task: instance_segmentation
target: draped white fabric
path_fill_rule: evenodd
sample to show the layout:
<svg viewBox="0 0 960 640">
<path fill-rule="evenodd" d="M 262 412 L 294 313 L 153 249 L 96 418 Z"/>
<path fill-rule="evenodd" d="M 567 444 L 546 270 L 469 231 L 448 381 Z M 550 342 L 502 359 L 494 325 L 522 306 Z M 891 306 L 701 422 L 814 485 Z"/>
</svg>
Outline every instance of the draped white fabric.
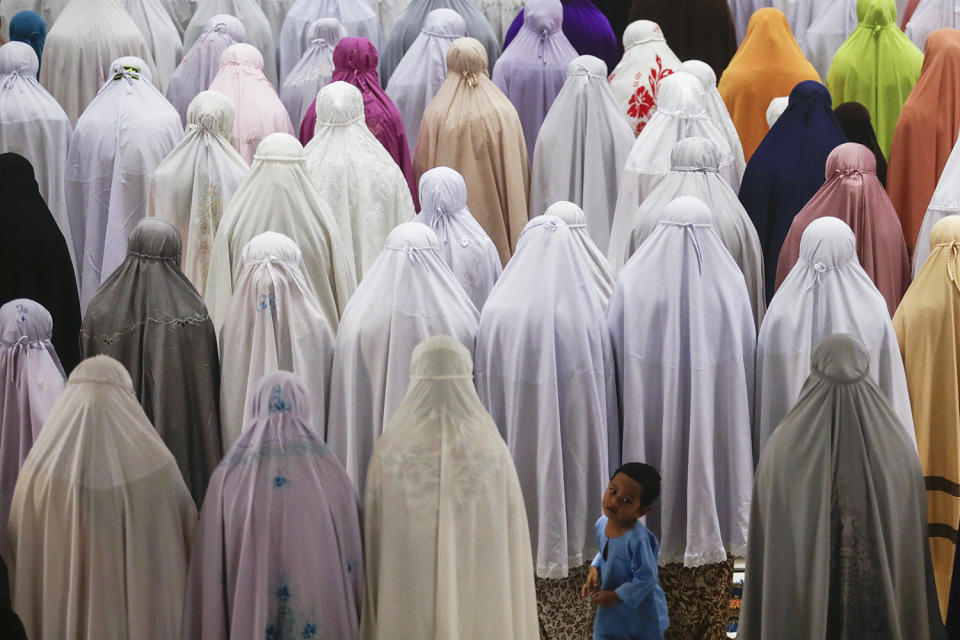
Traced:
<svg viewBox="0 0 960 640">
<path fill-rule="evenodd" d="M 524 0 L 472 0 L 473 4 L 480 9 L 488 21 L 501 42 L 505 39 L 507 33 L 514 20 L 524 7 Z"/>
<path fill-rule="evenodd" d="M 475 368 L 478 393 L 506 440 L 515 461 L 523 490 L 538 576 L 545 578 L 566 578 L 570 569 L 590 560 L 596 552 L 595 523 L 611 468 L 619 466 L 619 443 L 613 358 L 600 299 L 583 263 L 572 231 L 557 217 L 544 215 L 533 218 L 522 231 L 516 250 L 483 307 L 477 337 Z"/>
<path fill-rule="evenodd" d="M 854 232 L 842 221 L 833 217 L 822 217 L 810 223 L 802 235 L 799 260 L 774 295 L 759 333 L 757 351 L 755 407 L 754 456 L 758 460 L 767 439 L 795 403 L 810 372 L 811 355 L 822 337 L 839 332 L 856 336 L 865 344 L 870 360 L 870 374 L 883 392 L 902 423 L 905 437 L 915 442 L 912 416 L 903 363 L 896 335 L 884 299 L 858 261 Z"/>
<path fill-rule="evenodd" d="M 317 97 L 317 120 L 314 137 L 305 148 L 307 170 L 321 197 L 332 208 L 344 246 L 354 267 L 358 281 L 362 279 L 382 250 L 385 239 L 397 224 L 411 220 L 415 214 L 413 203 L 404 175 L 392 157 L 368 129 L 365 121 L 362 95 L 355 86 L 339 81 L 323 87 Z"/>
<path fill-rule="evenodd" d="M 592 56 L 581 56 L 574 59 L 567 68 L 567 79 L 546 116 L 540 129 L 533 155 L 530 194 L 530 212 L 538 216 L 552 203 L 563 200 L 576 203 L 586 214 L 589 234 L 604 252 L 608 245 L 621 175 L 634 141 L 633 133 L 615 102 L 606 80 L 607 70 L 604 61 Z"/>
<path fill-rule="evenodd" d="M 622 269 L 606 314 L 616 360 L 622 419 L 623 460 L 643 460 L 659 469 L 662 479 L 661 505 L 647 516 L 647 526 L 660 539 L 659 564 L 680 563 L 693 568 L 745 554 L 753 471 L 751 444 L 751 416 L 754 369 L 755 329 L 743 276 L 714 230 L 708 206 L 693 197 L 679 197 L 662 210 L 659 226 Z"/>
<path fill-rule="evenodd" d="M 410 360 L 415 346 L 425 339 L 437 335 L 451 335 L 472 352 L 477 329 L 478 314 L 476 309 L 439 253 L 439 241 L 431 229 L 423 224 L 409 222 L 397 226 L 387 238 L 385 247 L 360 284 L 345 311 L 338 331 L 334 359 L 326 440 L 343 463 L 355 484 L 362 491 L 368 463 L 376 441 L 400 404 L 409 382 Z"/>
<path fill-rule="evenodd" d="M 789 96 L 774 97 L 768 106 L 765 117 L 769 127 L 772 128 L 773 126 L 786 109 L 789 103 Z"/>
<path fill-rule="evenodd" d="M 137 25 L 117 0 L 71 0 L 62 11 L 63 20 L 57 20 L 49 30 L 45 40 L 40 76 L 40 81 L 57 101 L 74 124 L 89 104 L 94 100 L 104 83 L 114 75 L 111 70 L 112 63 L 122 56 L 136 56 L 152 67 L 152 57 L 148 46 Z"/>
<path fill-rule="evenodd" d="M 306 33 L 307 46 L 301 57 L 285 76 L 280 91 L 280 97 L 290 116 L 294 127 L 298 131 L 310 106 L 315 100 L 320 89 L 331 82 L 334 69 L 333 52 L 338 42 L 346 36 L 346 29 L 334 18 L 323 18 L 313 22 Z"/>
<path fill-rule="evenodd" d="M 218 225 L 229 201 L 248 170 L 247 164 L 229 142 L 233 126 L 234 108 L 229 99 L 214 91 L 203 91 L 194 98 L 188 111 L 188 124 L 184 137 L 155 170 L 150 184 L 146 215 L 164 218 L 178 229 L 183 245 L 182 269 L 202 297 L 205 293 L 210 257 Z"/>
<path fill-rule="evenodd" d="M 324 425 L 336 328 L 328 321 L 319 303 L 308 287 L 302 271 L 303 258 L 297 244 L 280 233 L 266 232 L 251 239 L 243 249 L 243 265 L 220 336 L 222 376 L 220 390 L 221 425 L 224 448 L 229 448 L 240 435 L 240 429 L 248 423 L 250 402 L 260 380 L 266 374 L 280 370 L 293 372 L 303 377 L 309 392 L 310 414 L 317 425 Z"/>
<path fill-rule="evenodd" d="M 741 177 L 732 152 L 722 133 L 711 120 L 706 111 L 707 97 L 700 80 L 688 73 L 679 71 L 664 79 L 660 85 L 656 112 L 635 141 L 627 160 L 620 185 L 614 217 L 628 216 L 639 207 L 659 183 L 671 170 L 671 154 L 674 145 L 682 139 L 695 136 L 709 139 L 717 146 L 721 155 L 718 170 L 721 177 L 726 180 L 734 191 L 738 191 Z"/>
<path fill-rule="evenodd" d="M 447 76 L 446 57 L 453 41 L 466 35 L 466 23 L 461 16 L 451 9 L 441 8 L 428 13 L 421 32 L 400 61 L 390 78 L 385 90 L 389 98 L 394 102 L 403 120 L 410 153 L 414 153 L 421 121 L 424 111 Z"/>
<path fill-rule="evenodd" d="M 502 267 L 497 249 L 485 231 L 472 215 L 467 207 L 467 188 L 463 177 L 456 171 L 447 167 L 437 167 L 426 172 L 420 177 L 419 192 L 421 211 L 415 220 L 427 225 L 437 234 L 440 254 L 470 298 L 477 310 L 481 310 L 489 294 L 502 271 Z"/>
<path fill-rule="evenodd" d="M 614 221 L 614 235 L 608 255 L 613 269 L 617 272 L 655 230 L 663 210 L 672 200 L 680 196 L 693 196 L 707 204 L 711 211 L 713 227 L 740 268 L 746 283 L 756 326 L 760 325 L 765 309 L 765 298 L 762 248 L 754 225 L 733 189 L 719 176 L 718 169 L 721 155 L 716 145 L 706 138 L 692 137 L 676 142 L 671 153 L 671 171 L 635 211 Z"/>
<path fill-rule="evenodd" d="M 151 72 L 142 59 L 132 57 L 116 59 L 111 68 L 111 77 L 78 121 L 71 142 L 67 161 L 66 193 L 74 253 L 78 263 L 81 308 L 84 309 L 98 287 L 126 257 L 128 235 L 137 222 L 146 215 L 149 184 L 153 172 L 183 135 L 183 129 L 177 112 L 151 83 Z"/>
<path fill-rule="evenodd" d="M 77 366 L 55 404 L 21 470 L 14 495 L 4 556 L 9 566 L 14 607 L 30 638 L 121 640 L 140 638 L 178 640 L 191 535 L 198 514 L 174 459 L 147 418 L 133 392 L 130 376 L 120 363 L 106 356 L 96 356 Z"/>
<path fill-rule="evenodd" d="M 37 80 L 36 75 L 39 63 L 32 47 L 25 43 L 13 41 L 0 47 L 0 152 L 15 152 L 27 159 L 33 167 L 39 190 L 66 240 L 75 266 L 76 260 L 66 203 L 64 178 L 72 127 L 66 114 L 57 102 Z"/>
<path fill-rule="evenodd" d="M 374 450 L 367 479 L 364 507 L 366 584 L 362 637 L 366 640 L 493 638 L 500 640 L 532 640 L 539 636 L 531 553 L 523 499 L 512 460 L 494 424 L 480 402 L 471 380 L 472 366 L 469 350 L 447 335 L 423 341 L 413 352 L 410 384 L 393 420 Z"/>
<path fill-rule="evenodd" d="M 183 51 L 179 30 L 159 0 L 123 0 L 124 8 L 132 18 L 145 39 L 153 59 L 152 69 L 154 82 L 162 92 L 166 90 L 173 73 L 181 59 Z"/>
<path fill-rule="evenodd" d="M 857 6 L 857 0 L 838 0 L 824 5 L 815 16 L 806 33 L 806 39 L 803 49 L 806 56 L 816 69 L 822 80 L 826 80 L 828 72 L 834 56 L 842 44 L 858 25 Z"/>
<path fill-rule="evenodd" d="M 927 37 L 932 31 L 942 28 L 956 28 L 960 23 L 960 17 L 955 0 L 920 0 L 904 30 L 906 34 L 920 50 L 924 50 Z"/>
<path fill-rule="evenodd" d="M 195 96 L 208 88 L 219 70 L 221 54 L 231 45 L 246 41 L 246 32 L 242 22 L 230 15 L 221 14 L 211 17 L 204 26 L 202 34 L 186 53 L 174 72 L 167 87 L 166 97 L 181 115 L 182 122 L 186 125 L 189 105 Z"/>
<path fill-rule="evenodd" d="M 913 277 L 917 275 L 930 254 L 930 241 L 932 229 L 938 221 L 947 216 L 960 214 L 960 144 L 955 143 L 941 174 L 940 178 L 924 216 L 913 253 Z"/>
<path fill-rule="evenodd" d="M 595 286 L 603 308 L 606 309 L 614 284 L 615 279 L 609 262 L 589 234 L 587 222 L 584 211 L 574 203 L 567 201 L 557 201 L 548 207 L 543 214 L 555 216 L 564 221 L 573 233 L 578 253 L 582 259 L 584 268 Z"/>
<path fill-rule="evenodd" d="M 382 34 L 389 34 L 396 20 L 403 11 L 409 4 L 410 0 L 370 0 L 371 7 L 375 12 L 377 16 Z"/>
<path fill-rule="evenodd" d="M 304 258 L 303 272 L 308 288 L 317 298 L 329 325 L 335 328 L 356 286 L 353 268 L 332 213 L 307 175 L 303 150 L 299 142 L 289 134 L 277 133 L 269 136 L 261 142 L 250 170 L 235 192 L 219 225 L 211 254 L 205 299 L 211 319 L 219 332 L 226 318 L 235 287 L 243 267 L 242 250 L 252 238 L 266 231 L 275 231 L 288 236 L 299 246 Z"/>
<path fill-rule="evenodd" d="M 236 17 L 243 24 L 245 35 L 243 42 L 249 43 L 258 49 L 265 60 L 271 63 L 264 65 L 263 71 L 267 78 L 274 86 L 278 86 L 278 78 L 276 62 L 277 50 L 268 18 L 255 0 L 199 0 L 196 9 L 184 34 L 183 43 L 185 49 L 189 50 L 202 34 L 208 21 L 215 16 L 225 14 Z"/>
<path fill-rule="evenodd" d="M 335 18 L 344 28 L 348 37 L 364 37 L 370 40 L 379 51 L 381 47 L 381 32 L 377 17 L 366 0 L 296 0 L 291 6 L 284 20 L 278 44 L 278 55 L 281 83 L 285 80 L 287 75 L 298 62 L 309 43 L 308 35 L 310 27 L 316 20 L 323 18 Z"/>
<path fill-rule="evenodd" d="M 741 142 L 737 131 L 724 102 L 718 90 L 716 74 L 710 65 L 700 60 L 687 60 L 681 64 L 678 70 L 691 74 L 699 79 L 704 89 L 706 96 L 706 113 L 717 128 L 723 135 L 734 156 L 738 174 L 742 177 L 746 164 Z"/>
</svg>

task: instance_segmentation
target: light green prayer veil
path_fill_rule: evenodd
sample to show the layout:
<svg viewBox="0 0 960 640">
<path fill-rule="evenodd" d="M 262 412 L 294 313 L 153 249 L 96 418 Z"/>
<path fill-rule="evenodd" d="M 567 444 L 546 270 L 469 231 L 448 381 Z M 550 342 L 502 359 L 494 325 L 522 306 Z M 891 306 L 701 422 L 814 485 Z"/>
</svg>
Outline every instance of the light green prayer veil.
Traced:
<svg viewBox="0 0 960 640">
<path fill-rule="evenodd" d="M 896 25 L 896 0 L 858 0 L 857 10 L 859 24 L 836 53 L 827 76 L 827 86 L 833 98 L 834 106 L 850 101 L 860 102 L 869 109 L 879 145 L 888 158 L 894 129 L 902 107 L 920 74 L 924 55 Z"/>
</svg>

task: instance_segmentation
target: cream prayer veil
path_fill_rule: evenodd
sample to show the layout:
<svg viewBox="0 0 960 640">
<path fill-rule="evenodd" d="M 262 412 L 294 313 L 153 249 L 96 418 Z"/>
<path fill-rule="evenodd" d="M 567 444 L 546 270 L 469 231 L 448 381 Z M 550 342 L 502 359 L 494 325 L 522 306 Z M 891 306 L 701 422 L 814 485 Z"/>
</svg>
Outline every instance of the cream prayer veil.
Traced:
<svg viewBox="0 0 960 640">
<path fill-rule="evenodd" d="M 539 636 L 530 543 L 523 500 L 511 456 L 472 384 L 472 363 L 469 350 L 452 337 L 438 336 L 420 343 L 413 352 L 409 387 L 398 410 L 374 450 L 367 478 L 364 507 L 366 583 L 362 637 L 366 640 L 409 640 L 413 638 L 531 640 Z"/>
<path fill-rule="evenodd" d="M 77 365 L 50 413 L 21 470 L 13 499 L 4 558 L 9 562 L 14 606 L 31 638 L 122 640 L 147 637 L 153 640 L 178 640 L 190 542 L 197 512 L 174 459 L 146 417 L 133 392 L 130 376 L 121 364 L 106 356 L 96 356 Z"/>
</svg>

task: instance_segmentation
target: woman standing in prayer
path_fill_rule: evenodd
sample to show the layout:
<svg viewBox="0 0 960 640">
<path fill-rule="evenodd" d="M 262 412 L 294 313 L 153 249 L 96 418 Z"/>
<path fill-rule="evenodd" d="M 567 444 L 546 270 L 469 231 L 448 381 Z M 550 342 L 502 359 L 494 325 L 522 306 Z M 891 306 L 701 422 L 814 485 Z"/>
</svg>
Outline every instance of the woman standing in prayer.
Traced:
<svg viewBox="0 0 960 640">
<path fill-rule="evenodd" d="M 567 79 L 543 121 L 533 154 L 530 196 L 530 211 L 537 215 L 553 203 L 563 200 L 572 202 L 583 208 L 589 234 L 603 252 L 607 249 L 621 175 L 634 141 L 631 130 L 617 107 L 606 81 L 607 69 L 602 60 L 591 56 L 579 56 L 567 66 Z"/>
<path fill-rule="evenodd" d="M 416 213 L 406 179 L 398 166 L 366 125 L 362 95 L 355 86 L 337 81 L 321 89 L 316 100 L 318 119 L 315 135 L 305 149 L 307 171 L 322 200 L 330 206 L 348 259 L 354 266 L 357 281 L 361 280 L 381 251 L 388 235 L 396 225 L 411 220 Z"/>
<path fill-rule="evenodd" d="M 618 272 L 656 229 L 664 208 L 679 196 L 692 196 L 709 205 L 713 228 L 739 267 L 745 280 L 756 326 L 759 328 L 765 309 L 763 262 L 762 251 L 755 227 L 732 189 L 719 175 L 717 168 L 721 157 L 720 151 L 712 141 L 699 137 L 690 137 L 675 143 L 671 153 L 671 171 L 632 215 L 625 219 L 615 221 L 614 237 L 623 241 L 611 245 L 609 256 L 613 269 Z"/>
<path fill-rule="evenodd" d="M 624 26 L 620 27 L 621 33 L 615 33 L 607 17 L 591 0 L 561 0 L 563 5 L 563 33 L 579 55 L 591 55 L 602 59 L 610 70 L 619 62 L 622 52 L 619 39 Z M 519 11 L 506 33 L 503 46 L 504 50 L 512 43 L 525 23 L 525 11 Z"/>
<path fill-rule="evenodd" d="M 635 136 L 639 135 L 655 112 L 660 82 L 679 68 L 681 62 L 667 44 L 658 24 L 647 20 L 639 20 L 631 23 L 624 32 L 622 40 L 624 49 L 623 57 L 610 73 L 609 82 L 610 89 L 621 112 L 626 118 Z"/>
<path fill-rule="evenodd" d="M 280 233 L 264 232 L 248 242 L 243 251 L 243 267 L 221 333 L 222 383 L 220 389 L 221 424 L 224 444 L 228 449 L 236 441 L 248 415 L 243 412 L 249 406 L 261 377 L 275 371 L 291 371 L 304 377 L 312 417 L 319 424 L 326 422 L 335 330 L 326 319 L 318 301 L 308 288 L 302 271 L 303 257 L 297 244 Z"/>
<path fill-rule="evenodd" d="M 473 38 L 462 38 L 454 42 L 447 55 L 447 78 L 425 112 L 421 124 L 414 160 L 415 172 L 419 176 L 429 169 L 439 166 L 451 167 L 463 175 L 468 187 L 468 205 L 498 248 L 503 264 L 510 257 L 520 232 L 528 219 L 529 168 L 524 137 L 516 108 L 487 76 L 487 56 L 482 44 Z"/>
<path fill-rule="evenodd" d="M 738 43 L 729 5 L 726 0 L 633 0 L 631 14 L 633 20 L 645 19 L 655 21 L 661 28 L 665 37 L 678 57 L 683 60 L 701 60 L 707 63 L 716 75 L 721 75 L 736 51 Z"/>
<path fill-rule="evenodd" d="M 140 67 L 153 66 L 150 50 L 136 23 L 117 0 L 70 0 L 62 12 L 64 19 L 54 23 L 45 40 L 44 64 L 40 72 L 40 81 L 62 107 L 72 122 L 77 124 L 81 114 L 99 94 L 104 84 L 118 74 L 112 64 L 123 56 L 134 56 L 140 59 Z"/>
<path fill-rule="evenodd" d="M 39 304 L 21 297 L 0 306 L 0 405 L 0 546 L 6 538 L 6 527 L 15 485 L 19 472 L 51 409 L 64 387 L 65 375 L 51 341 L 53 326 L 51 314 Z M 0 583 L 0 590 L 6 586 Z"/>
<path fill-rule="evenodd" d="M 916 442 L 903 363 L 885 300 L 859 262 L 856 255 L 856 239 L 850 227 L 838 218 L 826 216 L 811 221 L 802 234 L 797 259 L 770 304 L 758 337 L 754 415 L 754 461 L 758 460 L 769 437 L 799 397 L 803 383 L 810 372 L 810 356 L 820 339 L 834 331 L 849 333 L 862 341 L 869 354 L 871 375 L 900 419 L 904 435 L 912 442 Z"/>
<path fill-rule="evenodd" d="M 479 396 L 503 435 L 516 465 L 524 495 L 536 569 L 540 625 L 549 639 L 588 635 L 593 616 L 590 602 L 581 598 L 577 587 L 585 581 L 589 564 L 597 550 L 593 526 L 602 507 L 603 488 L 609 478 L 609 469 L 619 467 L 619 442 L 613 360 L 601 302 L 571 230 L 558 217 L 542 215 L 531 219 L 521 235 L 517 249 L 491 293 L 480 316 L 475 359 L 476 384 Z M 575 629 L 580 635 L 563 635 Z"/>
<path fill-rule="evenodd" d="M 242 22 L 230 15 L 221 14 L 214 16 L 208 20 L 201 35 L 184 56 L 171 78 L 166 91 L 166 97 L 180 114 L 182 123 L 186 126 L 188 109 L 194 97 L 207 88 L 216 76 L 220 66 L 221 54 L 231 45 L 245 41 L 246 33 Z"/>
<path fill-rule="evenodd" d="M 380 63 L 380 76 L 384 86 L 388 84 L 393 73 L 400 61 L 419 35 L 429 13 L 435 9 L 446 8 L 453 10 L 464 19 L 466 26 L 466 35 L 481 42 L 488 57 L 487 71 L 491 71 L 501 51 L 499 38 L 473 0 L 412 0 L 398 18 L 383 47 Z"/>
<path fill-rule="evenodd" d="M 847 140 L 832 111 L 830 95 L 824 85 L 811 81 L 800 82 L 790 93 L 789 105 L 759 146 L 746 168 L 738 196 L 756 228 L 763 248 L 767 299 L 771 299 L 775 287 L 778 258 L 783 244 L 795 216 L 817 192 L 824 183 L 827 158 L 832 150 Z"/>
<path fill-rule="evenodd" d="M 960 31 L 951 28 L 934 31 L 927 39 L 921 74 L 903 108 L 895 129 L 889 159 L 887 190 L 900 218 L 908 250 L 912 254 L 915 248 L 924 213 L 931 200 L 960 130 Z"/>
<path fill-rule="evenodd" d="M 957 183 L 957 177 L 960 172 L 960 145 L 955 145 L 947 161 L 922 221 L 913 256 L 913 267 L 912 272 L 914 277 L 919 273 L 930 253 L 930 239 L 932 230 L 936 223 L 947 216 L 960 215 L 960 187 Z"/>
<path fill-rule="evenodd" d="M 482 309 L 487 298 L 502 270 L 498 252 L 492 241 L 467 208 L 467 188 L 462 176 L 454 170 L 446 167 L 438 167 L 428 171 L 422 175 L 419 183 L 421 208 L 416 220 L 430 227 L 438 237 L 440 255 L 450 268 L 478 311 Z"/>
<path fill-rule="evenodd" d="M 335 18 L 323 18 L 313 22 L 306 34 L 307 46 L 301 57 L 285 76 L 279 94 L 295 127 L 299 127 L 308 111 L 313 104 L 320 89 L 331 82 L 334 71 L 333 53 L 336 46 L 347 35 L 344 28 Z"/>
<path fill-rule="evenodd" d="M 13 15 L 9 23 L 10 41 L 21 41 L 32 47 L 40 63 L 47 33 L 47 26 L 42 17 L 33 11 L 20 11 Z"/>
<path fill-rule="evenodd" d="M 528 0 L 524 10 L 526 18 L 522 27 L 510 47 L 505 49 L 493 69 L 493 81 L 513 103 L 518 112 L 527 145 L 528 158 L 532 159 L 537 136 L 544 118 L 564 84 L 569 64 L 578 54 L 561 30 L 563 12 L 560 0 Z"/>
<path fill-rule="evenodd" d="M 927 488 L 928 518 L 928 534 L 941 611 L 945 613 L 950 588 L 960 512 L 960 497 L 954 489 L 960 482 L 960 417 L 956 408 L 960 405 L 960 391 L 955 381 L 960 371 L 960 347 L 960 289 L 957 284 L 958 256 L 960 249 L 960 216 L 947 216 L 933 227 L 930 241 L 931 253 L 906 293 L 893 319 L 905 367 L 919 454 Z"/>
<path fill-rule="evenodd" d="M 99 354 L 110 355 L 125 365 L 134 383 L 134 389 L 148 418 L 177 461 L 187 486 L 198 505 L 203 498 L 209 477 L 223 453 L 218 409 L 220 372 L 215 333 L 202 299 L 180 269 L 181 243 L 179 235 L 173 225 L 158 219 L 145 219 L 136 225 L 129 237 L 127 258 L 97 291 L 86 312 L 80 335 L 84 358 Z"/>
<path fill-rule="evenodd" d="M 5 231 L 0 238 L 0 304 L 19 298 L 28 298 L 35 301 L 49 311 L 53 319 L 53 336 L 50 340 L 56 348 L 64 370 L 69 373 L 80 360 L 79 335 L 81 320 L 76 277 L 68 246 L 68 240 L 63 236 L 38 189 L 31 164 L 25 158 L 14 153 L 2 153 L 0 157 L 0 191 L 7 195 L 0 201 L 0 220 Z"/>
<path fill-rule="evenodd" d="M 387 640 L 405 638 L 496 638 L 500 640 L 531 640 L 539 637 L 529 535 L 521 488 L 508 450 L 472 384 L 473 365 L 469 350 L 452 337 L 438 336 L 421 342 L 413 351 L 407 393 L 371 456 L 364 501 L 366 592 L 362 625 L 364 640 Z"/>
<path fill-rule="evenodd" d="M 609 262 L 588 233 L 585 213 L 580 207 L 570 201 L 558 201 L 546 208 L 544 215 L 554 216 L 566 223 L 573 235 L 578 252 L 581 257 L 589 279 L 594 284 L 604 310 L 606 309 L 614 284 L 614 276 Z"/>
<path fill-rule="evenodd" d="M 955 4 L 949 0 L 912 0 L 911 3 L 915 9 L 912 13 L 904 15 L 903 21 L 905 35 L 919 48 L 923 49 L 930 34 L 937 29 L 948 28 L 954 29 L 960 26 L 960 17 L 957 13 Z"/>
<path fill-rule="evenodd" d="M 10 42 L 0 47 L 0 152 L 12 152 L 20 154 L 33 165 L 40 193 L 54 214 L 57 225 L 66 239 L 72 239 L 65 197 L 64 177 L 72 129 L 67 115 L 36 78 L 38 59 L 33 49 L 23 42 Z M 73 246 L 71 241 L 69 245 L 72 257 Z"/>
<path fill-rule="evenodd" d="M 244 30 L 244 38 L 233 43 L 245 42 L 256 48 L 266 60 L 270 61 L 263 70 L 267 78 L 274 86 L 278 86 L 276 66 L 273 62 L 277 54 L 270 22 L 256 0 L 198 0 L 195 11 L 185 32 L 183 42 L 185 50 L 189 50 L 206 30 L 206 26 L 211 19 L 222 14 L 234 16 L 242 23 Z M 219 65 L 219 58 L 213 63 Z"/>
<path fill-rule="evenodd" d="M 805 34 L 805 41 L 802 45 L 803 51 L 822 79 L 827 78 L 830 67 L 836 53 L 858 26 L 857 4 L 855 0 L 846 0 L 842 2 L 828 2 L 819 7 Z"/>
<path fill-rule="evenodd" d="M 689 59 L 681 64 L 677 71 L 689 73 L 699 79 L 704 89 L 706 96 L 706 112 L 710 119 L 723 135 L 735 157 L 736 164 L 740 175 L 742 176 L 746 164 L 740 139 L 726 106 L 717 88 L 716 74 L 712 68 L 705 62 L 695 59 Z"/>
<path fill-rule="evenodd" d="M 410 356 L 418 342 L 435 335 L 452 335 L 472 352 L 476 334 L 478 312 L 441 256 L 439 241 L 431 229 L 423 224 L 409 222 L 398 225 L 387 238 L 384 248 L 351 299 L 338 330 L 334 356 L 329 417 L 327 424 L 327 441 L 343 463 L 355 484 L 362 491 L 368 463 L 375 443 L 400 404 L 409 382 Z"/>
<path fill-rule="evenodd" d="M 885 298 L 890 316 L 894 313 L 911 279 L 910 265 L 899 220 L 889 198 L 874 174 L 874 156 L 865 146 L 855 143 L 844 143 L 835 148 L 827 158 L 825 183 L 794 218 L 780 252 L 776 274 L 778 287 L 796 263 L 803 232 L 812 221 L 828 215 L 841 219 L 855 232 L 858 260 Z"/>
<path fill-rule="evenodd" d="M 900 112 L 920 74 L 924 56 L 896 26 L 895 0 L 858 0 L 857 6 L 859 25 L 837 52 L 830 67 L 826 83 L 835 104 L 851 101 L 861 102 L 870 111 L 881 150 L 887 155 Z"/>
<path fill-rule="evenodd" d="M 876 163 L 876 175 L 881 184 L 886 188 L 887 170 L 887 162 L 883 152 L 880 148 L 871 121 L 870 113 L 865 106 L 857 102 L 845 102 L 834 108 L 834 114 L 849 142 L 855 142 L 866 146 L 874 155 Z"/>
<path fill-rule="evenodd" d="M 227 204 L 248 170 L 247 164 L 230 143 L 234 117 L 234 106 L 226 96 L 214 91 L 202 91 L 191 103 L 188 112 L 188 125 L 184 137 L 155 170 L 150 185 L 146 215 L 160 217 L 176 227 L 185 247 L 182 264 L 184 273 L 197 290 L 201 297 L 205 295 L 210 255 L 219 223 Z"/>
<path fill-rule="evenodd" d="M 772 8 L 762 8 L 751 16 L 746 36 L 718 82 L 718 89 L 740 136 L 745 158 L 748 162 L 768 131 L 764 115 L 772 99 L 789 93 L 798 83 L 809 80 L 820 82 L 819 75 L 804 55 L 790 30 L 790 25 L 782 12 Z"/>
<path fill-rule="evenodd" d="M 734 558 L 745 555 L 752 478 L 751 423 L 755 338 L 755 329 L 746 286 L 739 269 L 712 227 L 710 209 L 694 197 L 679 197 L 663 209 L 656 229 L 621 271 L 606 314 L 616 360 L 622 422 L 622 457 L 626 460 L 645 460 L 659 468 L 663 477 L 662 505 L 647 516 L 646 526 L 660 539 L 659 575 L 671 615 L 667 638 L 722 637 L 727 625 Z"/>
<path fill-rule="evenodd" d="M 232 142 L 246 162 L 251 163 L 261 141 L 271 134 L 279 132 L 295 134 L 291 120 L 276 91 L 264 75 L 264 58 L 256 48 L 249 44 L 240 43 L 229 46 L 221 55 L 220 68 L 209 88 L 225 95 L 233 102 L 235 109 Z"/>
<path fill-rule="evenodd" d="M 165 92 L 171 77 L 182 57 L 183 49 L 181 38 L 177 27 L 159 0 L 123 0 L 124 8 L 130 15 L 145 38 L 153 59 L 152 69 L 155 83 L 161 92 Z"/>
<path fill-rule="evenodd" d="M 329 325 L 335 329 L 356 286 L 356 281 L 348 250 L 342 240 L 332 212 L 307 174 L 304 152 L 297 140 L 288 134 L 278 133 L 266 137 L 260 144 L 250 170 L 232 197 L 218 228 L 210 258 L 210 265 L 205 296 L 210 315 L 218 332 L 223 324 L 243 265 L 243 249 L 252 238 L 266 231 L 274 231 L 289 236 L 300 248 L 305 259 L 303 271 L 309 289 L 317 298 Z"/>
<path fill-rule="evenodd" d="M 30 638 L 121 640 L 146 637 L 152 640 L 175 640 L 179 639 L 190 543 L 197 512 L 174 460 L 136 400 L 129 375 L 121 364 L 106 356 L 98 356 L 81 363 L 70 376 L 20 472 L 13 498 L 4 557 L 8 562 L 15 608 Z"/>
<path fill-rule="evenodd" d="M 738 637 L 747 640 L 766 638 L 930 638 L 942 635 L 942 624 L 936 615 L 925 537 L 926 509 L 923 480 L 912 442 L 906 436 L 900 419 L 872 378 L 871 356 L 858 338 L 836 333 L 825 338 L 816 349 L 798 401 L 774 433 L 759 461 L 751 510 L 744 593 Z"/>
<path fill-rule="evenodd" d="M 403 121 L 410 153 L 414 153 L 423 114 L 427 106 L 439 90 L 447 74 L 446 60 L 448 52 L 454 41 L 466 35 L 466 24 L 463 18 L 453 10 L 443 8 L 434 10 L 427 15 L 421 32 L 400 61 L 385 88 L 387 94 L 397 107 Z"/>
<path fill-rule="evenodd" d="M 356 493 L 345 470 L 321 438 L 322 421 L 314 411 L 307 379 L 282 370 L 263 376 L 252 390 L 241 435 L 212 476 L 194 537 L 186 591 L 181 639 L 208 640 L 231 637 L 264 637 L 272 639 L 309 639 L 356 640 L 358 633 L 364 576 L 362 538 Z M 230 429 L 240 431 L 240 423 Z"/>
<path fill-rule="evenodd" d="M 77 122 L 68 153 L 66 178 L 66 196 L 73 246 L 78 268 L 81 308 L 85 309 L 97 289 L 124 260 L 127 254 L 127 237 L 134 225 L 146 215 L 149 185 L 153 171 L 182 138 L 183 130 L 178 113 L 151 83 L 151 71 L 141 58 L 125 57 L 116 60 L 111 67 L 111 76 Z"/>
</svg>

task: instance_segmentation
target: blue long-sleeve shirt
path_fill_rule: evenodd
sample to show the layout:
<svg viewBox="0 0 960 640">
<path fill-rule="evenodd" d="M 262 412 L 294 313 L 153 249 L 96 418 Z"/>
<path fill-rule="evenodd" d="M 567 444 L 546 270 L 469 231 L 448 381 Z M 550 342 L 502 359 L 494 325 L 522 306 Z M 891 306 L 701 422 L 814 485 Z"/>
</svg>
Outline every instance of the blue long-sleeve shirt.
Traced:
<svg viewBox="0 0 960 640">
<path fill-rule="evenodd" d="M 622 601 L 611 607 L 602 607 L 598 609 L 594 625 L 595 634 L 644 638 L 661 638 L 664 630 L 669 626 L 669 620 L 665 595 L 658 582 L 658 542 L 653 534 L 638 520 L 634 527 L 617 538 L 607 538 L 605 531 L 608 518 L 602 515 L 594 526 L 599 550 L 591 565 L 598 569 L 600 576 L 600 590 L 614 590 Z"/>
</svg>

